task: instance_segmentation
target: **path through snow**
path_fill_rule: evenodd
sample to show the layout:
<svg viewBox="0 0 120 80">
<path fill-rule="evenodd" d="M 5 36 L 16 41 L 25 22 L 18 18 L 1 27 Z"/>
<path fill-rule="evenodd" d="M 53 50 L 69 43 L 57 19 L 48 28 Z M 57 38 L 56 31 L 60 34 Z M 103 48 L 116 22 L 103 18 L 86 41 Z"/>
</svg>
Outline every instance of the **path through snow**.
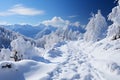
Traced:
<svg viewBox="0 0 120 80">
<path fill-rule="evenodd" d="M 120 65 L 119 58 L 120 54 L 118 53 L 119 51 L 119 46 L 118 42 L 108 42 L 108 43 L 103 41 L 95 44 L 96 45 L 85 44 L 87 43 L 82 43 L 82 41 L 77 41 L 73 42 L 69 42 L 66 44 L 58 47 L 54 47 L 54 48 L 47 52 L 44 53 L 46 53 L 44 57 L 46 61 L 47 60 L 51 61 L 49 62 L 44 62 L 44 59 L 41 63 L 41 59 L 40 57 L 40 61 L 28 60 L 23 60 L 18 62 L 8 61 L 3 62 L 5 61 L 0 62 L 0 80 L 120 80 Z M 2 66 L 5 66 L 3 65 L 7 63 L 13 64 L 13 67 L 9 68 L 11 69 L 7 68 L 3 69 Z M 108 47 L 108 44 L 113 46 Z M 59 51 L 59 55 L 58 53 Z M 120 41 L 119 42 L 120 44 Z M 115 44 L 116 43 L 118 44 Z M 88 46 L 89 45 L 91 46 Z"/>
<path fill-rule="evenodd" d="M 67 51 L 66 53 L 68 54 L 66 60 L 64 62 L 60 63 L 56 69 L 50 73 L 49 72 L 50 78 L 52 80 L 106 80 L 103 77 L 102 73 L 100 72 L 95 68 L 93 66 L 91 62 L 91 60 L 95 59 L 88 54 L 90 53 L 85 53 L 84 49 L 83 48 L 79 46 L 79 48 L 77 47 L 76 49 L 77 44 L 68 44 L 64 46 L 67 47 L 64 49 L 68 49 L 65 51 Z"/>
</svg>

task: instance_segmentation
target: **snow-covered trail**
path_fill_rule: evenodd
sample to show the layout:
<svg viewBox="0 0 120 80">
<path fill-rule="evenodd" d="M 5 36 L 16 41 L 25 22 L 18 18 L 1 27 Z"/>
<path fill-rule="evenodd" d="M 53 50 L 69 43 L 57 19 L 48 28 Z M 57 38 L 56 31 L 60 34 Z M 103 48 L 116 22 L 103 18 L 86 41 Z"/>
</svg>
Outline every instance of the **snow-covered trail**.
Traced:
<svg viewBox="0 0 120 80">
<path fill-rule="evenodd" d="M 8 61 L 4 61 L 0 62 L 0 80 L 115 80 L 120 80 L 120 68 L 119 55 L 120 57 L 119 50 L 120 45 L 119 47 L 118 41 L 112 42 L 104 42 L 107 40 L 96 43 L 95 43 L 91 45 L 91 44 L 80 41 L 74 41 L 68 42 L 65 44 L 61 46 L 54 47 L 51 49 L 45 52 L 46 53 L 44 57 L 42 59 L 40 56 L 39 60 L 40 59 L 39 61 L 31 60 L 23 60 L 18 62 Z M 4 64 L 8 64 L 8 63 L 12 65 L 12 68 L 3 68 L 1 67 L 6 65 Z M 19 75 L 19 79 L 18 79 L 18 75 Z M 117 44 L 117 45 L 115 44 L 116 42 Z M 47 62 L 45 61 L 48 60 Z M 120 44 L 120 41 L 119 42 Z"/>
<path fill-rule="evenodd" d="M 50 74 L 49 72 L 50 78 L 52 80 L 107 80 L 105 79 L 104 79 L 103 74 L 104 73 L 102 73 L 95 68 L 94 67 L 92 63 L 90 62 L 95 59 L 88 53 L 87 52 L 85 49 L 80 46 L 78 48 L 78 44 L 77 43 L 75 44 L 67 44 L 65 49 L 67 49 L 65 53 L 67 54 L 66 60 L 59 64 L 57 68 L 53 71 Z"/>
</svg>

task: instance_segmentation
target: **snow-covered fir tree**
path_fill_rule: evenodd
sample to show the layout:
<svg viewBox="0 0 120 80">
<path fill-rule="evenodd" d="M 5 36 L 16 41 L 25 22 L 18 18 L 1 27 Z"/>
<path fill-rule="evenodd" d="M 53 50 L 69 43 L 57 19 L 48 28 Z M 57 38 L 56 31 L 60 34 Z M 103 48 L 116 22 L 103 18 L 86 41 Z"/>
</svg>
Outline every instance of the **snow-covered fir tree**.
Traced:
<svg viewBox="0 0 120 80">
<path fill-rule="evenodd" d="M 104 36 L 105 38 L 105 31 L 107 27 L 107 23 L 106 20 L 101 13 L 100 9 L 99 11 L 98 9 L 98 13 L 94 15 L 93 13 L 92 18 L 91 16 L 90 20 L 86 27 L 86 31 L 84 35 L 84 40 L 88 42 L 89 41 L 94 41 L 92 42 L 97 41 L 103 38 Z"/>
<path fill-rule="evenodd" d="M 118 5 L 112 9 L 112 12 L 108 15 L 108 19 L 113 22 L 113 24 L 109 26 L 107 34 L 107 37 L 110 37 L 114 40 L 118 38 L 120 38 L 120 0 L 118 0 Z"/>
</svg>

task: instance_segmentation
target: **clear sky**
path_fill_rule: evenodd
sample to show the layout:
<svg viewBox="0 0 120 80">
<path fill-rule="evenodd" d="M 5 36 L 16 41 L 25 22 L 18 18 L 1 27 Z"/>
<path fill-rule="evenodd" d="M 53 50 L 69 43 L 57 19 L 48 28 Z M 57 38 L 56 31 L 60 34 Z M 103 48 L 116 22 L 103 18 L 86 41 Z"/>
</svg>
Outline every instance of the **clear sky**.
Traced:
<svg viewBox="0 0 120 80">
<path fill-rule="evenodd" d="M 11 23 L 9 24 L 25 23 L 36 24 L 42 21 L 51 19 L 52 18 L 55 16 L 61 17 L 61 18 L 69 20 L 75 22 L 73 21 L 78 21 L 82 24 L 86 24 L 88 21 L 89 16 L 90 18 L 90 14 L 91 12 L 96 13 L 98 9 L 100 9 L 103 15 L 106 17 L 111 10 L 115 5 L 114 0 L 0 0 L 0 23 Z"/>
</svg>

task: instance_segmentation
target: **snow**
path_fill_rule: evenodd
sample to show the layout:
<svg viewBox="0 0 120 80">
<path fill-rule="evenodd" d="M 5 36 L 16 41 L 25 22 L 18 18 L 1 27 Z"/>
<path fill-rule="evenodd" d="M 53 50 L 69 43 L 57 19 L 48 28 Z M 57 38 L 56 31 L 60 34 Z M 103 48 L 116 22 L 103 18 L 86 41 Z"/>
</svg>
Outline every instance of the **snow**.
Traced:
<svg viewBox="0 0 120 80">
<path fill-rule="evenodd" d="M 3 61 L 5 62 L 0 62 L 0 66 L 1 64 L 0 68 L 1 67 L 2 67 L 2 65 L 8 64 L 8 63 L 12 65 L 12 67 L 10 68 L 1 68 L 0 69 L 0 80 L 41 80 L 44 76 L 44 78 L 50 76 L 46 73 L 48 73 L 53 70 L 54 70 L 54 69 L 56 65 L 54 64 L 47 64 L 39 62 L 37 62 L 30 60 L 21 60 L 23 61 L 15 62 L 13 62 L 9 61 L 11 62 L 6 61 L 8 62 Z"/>
<path fill-rule="evenodd" d="M 6 49 L 2 48 L 0 54 L 0 60 L 10 60 L 10 54 L 11 56 L 10 52 L 11 53 L 9 49 Z M 6 54 L 5 55 L 5 53 L 6 53 Z"/>
<path fill-rule="evenodd" d="M 30 55 L 32 56 L 31 61 L 29 58 L 16 62 L 12 61 L 1 61 L 0 64 L 0 79 L 3 80 L 114 80 L 112 79 L 119 80 L 120 78 L 120 68 L 119 55 L 120 57 L 119 51 L 120 43 L 120 39 L 115 40 L 111 40 L 108 38 L 106 38 L 100 41 L 93 43 L 82 40 L 74 41 L 60 42 L 56 44 L 51 48 L 46 50 L 46 49 L 39 48 L 35 49 L 35 51 L 32 52 L 31 50 L 35 48 L 23 39 L 22 38 L 18 38 L 12 42 L 12 44 L 17 42 L 15 41 L 21 42 L 25 45 L 23 50 L 25 51 L 22 52 L 26 52 L 25 50 L 27 50 L 31 52 Z M 8 53 L 11 51 L 8 49 L 4 49 L 0 52 L 2 53 L 4 52 Z M 14 47 L 17 51 L 17 49 L 23 49 L 21 48 L 16 48 L 24 45 L 21 44 L 18 46 L 14 44 L 13 46 L 16 46 Z M 5 66 L 9 64 L 12 66 L 10 68 Z M 41 53 L 36 53 L 36 50 L 39 51 Z M 35 56 L 31 55 L 33 52 Z M 28 48 L 32 46 L 34 48 Z"/>
<path fill-rule="evenodd" d="M 40 49 L 41 52 L 44 52 L 44 55 L 38 55 L 32 59 L 31 57 L 31 60 L 27 59 L 22 60 L 17 62 L 11 61 L 1 61 L 0 64 L 0 74 L 1 80 L 114 80 L 112 79 L 119 80 L 120 78 L 120 64 L 119 59 L 120 53 L 119 55 L 119 50 L 120 44 L 119 46 L 120 40 L 120 39 L 116 40 L 113 40 L 113 41 L 108 38 L 106 38 L 98 42 L 93 43 L 84 41 L 84 40 L 73 41 L 65 42 L 61 42 L 57 44 L 52 48 L 48 50 Z M 7 67 L 4 67 L 8 64 L 11 64 L 11 68 Z M 9 50 L 5 50 L 4 48 L 3 52 L 9 52 Z"/>
<path fill-rule="evenodd" d="M 120 23 L 120 0 L 118 0 L 118 5 L 117 6 L 113 8 L 111 13 L 109 13 L 108 18 L 110 20 L 114 23 L 110 25 L 108 30 L 107 37 L 118 38 L 119 38 L 120 34 L 119 30 L 120 32 L 120 25 L 119 27 Z"/>
<path fill-rule="evenodd" d="M 23 60 L 18 62 L 8 61 L 4 61 L 0 62 L 0 64 L 1 66 L 6 64 L 8 63 L 12 64 L 12 68 L 8 68 L 2 69 L 1 67 L 0 73 L 2 76 L 1 78 L 0 76 L 0 80 L 111 80 L 116 79 L 114 80 L 119 80 L 120 76 L 120 68 L 119 55 L 118 50 L 119 52 L 119 46 L 120 40 L 110 41 L 106 37 L 106 39 L 100 41 L 93 44 L 94 43 L 89 43 L 82 40 L 78 41 L 71 41 L 66 43 L 66 44 L 56 47 L 55 47 L 48 52 L 45 53 L 44 58 L 45 58 L 51 61 L 52 62 L 45 62 L 30 60 Z M 59 53 L 60 50 L 60 55 Z"/>
<path fill-rule="evenodd" d="M 95 43 L 93 44 L 85 42 L 81 40 L 82 41 L 75 41 L 69 42 L 66 44 L 60 47 L 59 50 L 61 49 L 66 55 L 63 56 L 65 57 L 63 61 L 59 61 L 59 63 L 55 71 L 52 71 L 50 75 L 51 75 L 51 78 L 49 79 L 56 80 L 111 80 L 116 79 L 114 80 L 119 80 L 120 76 L 119 74 L 120 70 L 119 55 L 119 44 L 120 40 L 112 41 L 111 41 L 107 38 L 103 40 Z M 117 52 L 116 50 L 117 48 Z M 59 59 L 58 57 L 57 59 Z M 53 60 L 52 58 L 51 60 Z"/>
</svg>

